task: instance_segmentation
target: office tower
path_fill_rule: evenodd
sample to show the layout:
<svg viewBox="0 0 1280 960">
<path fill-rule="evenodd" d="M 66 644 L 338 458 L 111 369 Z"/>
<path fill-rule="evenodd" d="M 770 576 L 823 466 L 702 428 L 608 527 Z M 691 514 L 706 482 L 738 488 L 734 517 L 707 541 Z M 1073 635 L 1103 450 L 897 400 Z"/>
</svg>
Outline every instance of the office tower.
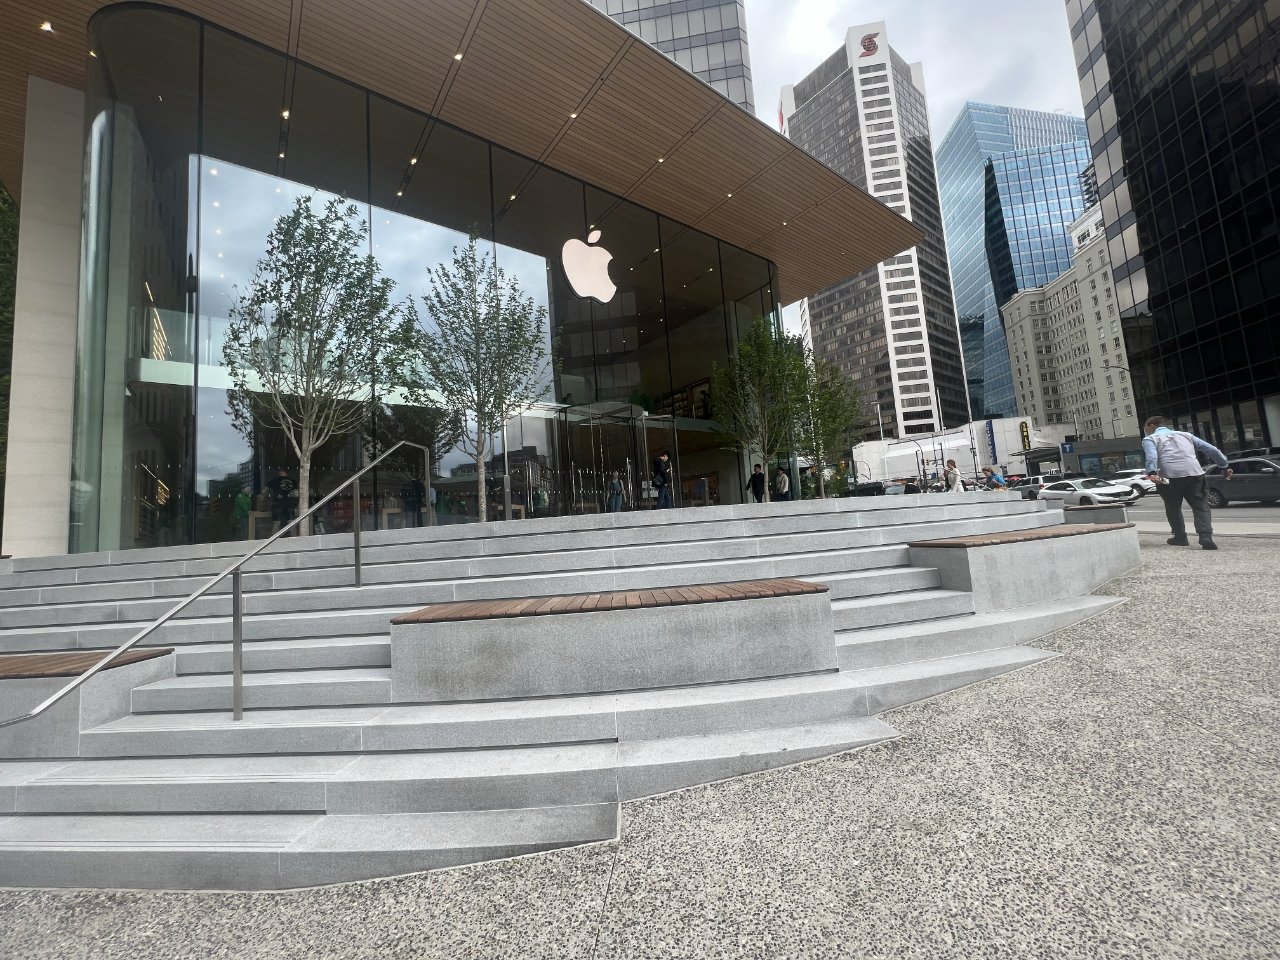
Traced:
<svg viewBox="0 0 1280 960">
<path fill-rule="evenodd" d="M 1067 0 L 1067 8 L 1120 311 L 1142 415 L 1161 414 L 1231 450 L 1280 444 L 1280 345 L 1275 318 L 1280 312 L 1280 78 L 1280 5 L 1262 0 L 1239 0 L 1229 3 L 1136 3 L 1129 0 Z"/>
<path fill-rule="evenodd" d="M 650 0 L 646 5 L 632 0 L 587 0 L 592 4 L 705 81 L 748 112 L 755 113 L 745 13 L 745 0 L 714 0 L 692 3 L 687 0 Z"/>
<path fill-rule="evenodd" d="M 1071 266 L 1070 224 L 1085 211 L 1080 174 L 1090 161 L 1087 141 L 995 154 L 985 166 L 985 242 L 988 266 L 996 305 L 1002 306 L 1021 289 L 1043 285 Z M 1016 409 L 1011 368 L 1003 324 L 998 324 L 1000 335 L 984 339 L 983 404 L 992 415 L 1012 415 Z"/>
<path fill-rule="evenodd" d="M 1138 436 L 1139 427 L 1132 385 L 1125 369 L 1124 341 L 1115 302 L 1114 287 L 1100 208 L 1094 205 L 1069 228 L 1072 246 L 1071 266 L 1048 284 L 1022 289 L 1002 309 L 1014 374 L 1018 415 L 1031 417 L 1037 424 L 1068 424 L 1081 441 Z"/>
<path fill-rule="evenodd" d="M 785 131 L 794 142 L 921 228 L 925 236 L 921 244 L 871 269 L 856 274 L 809 299 L 808 310 L 815 352 L 850 375 L 868 403 L 879 404 L 886 437 L 924 434 L 969 421 L 969 411 L 959 337 L 952 300 L 930 137 L 921 64 L 908 64 L 890 46 L 884 22 L 850 28 L 845 44 L 804 79 L 783 88 L 780 109 Z"/>
<path fill-rule="evenodd" d="M 992 155 L 1009 151 L 1086 140 L 1084 119 L 1063 114 L 972 102 L 966 102 L 936 150 L 937 173 L 955 303 L 963 343 L 972 417 L 1010 414 L 1008 410 L 991 410 L 984 402 L 982 385 L 987 361 L 995 372 L 1002 359 L 1007 369 L 1007 349 L 991 282 L 985 242 L 985 164 Z"/>
</svg>

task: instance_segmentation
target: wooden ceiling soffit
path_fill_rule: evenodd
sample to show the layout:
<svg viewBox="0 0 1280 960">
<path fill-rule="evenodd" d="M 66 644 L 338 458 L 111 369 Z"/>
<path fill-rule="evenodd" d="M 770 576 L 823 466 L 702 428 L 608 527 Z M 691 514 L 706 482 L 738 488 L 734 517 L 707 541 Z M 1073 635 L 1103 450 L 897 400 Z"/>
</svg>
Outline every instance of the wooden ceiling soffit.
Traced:
<svg viewBox="0 0 1280 960">
<path fill-rule="evenodd" d="M 465 51 L 441 109 L 441 118 L 532 158 L 543 157 L 550 145 L 627 38 L 614 36 L 612 42 L 602 41 L 600 30 L 585 30 L 579 16 L 563 14 L 582 4 L 547 3 L 542 0 L 488 0 L 483 16 Z"/>
<path fill-rule="evenodd" d="M 797 216 L 815 203 L 833 194 L 843 181 L 814 177 L 810 157 L 793 148 L 714 210 L 693 225 L 700 229 L 750 249 L 756 241 Z M 744 216 L 743 211 L 750 211 L 750 216 Z M 815 190 L 815 179 L 819 188 Z"/>
<path fill-rule="evenodd" d="M 660 170 L 659 157 L 664 159 L 690 130 L 720 108 L 723 99 L 710 88 L 696 92 L 700 95 L 674 97 L 662 65 L 652 61 L 653 51 L 640 42 L 634 42 L 583 106 L 547 158 L 550 165 L 621 194 L 652 171 Z"/>
<path fill-rule="evenodd" d="M 320 65 L 343 78 L 359 77 L 362 85 L 397 102 L 430 105 L 444 83 L 466 31 L 475 0 L 432 0 L 430 16 L 424 16 L 422 5 L 408 0 L 380 0 L 377 4 L 353 2 L 349 0 L 306 0 L 299 36 L 297 57 L 305 63 Z"/>
</svg>

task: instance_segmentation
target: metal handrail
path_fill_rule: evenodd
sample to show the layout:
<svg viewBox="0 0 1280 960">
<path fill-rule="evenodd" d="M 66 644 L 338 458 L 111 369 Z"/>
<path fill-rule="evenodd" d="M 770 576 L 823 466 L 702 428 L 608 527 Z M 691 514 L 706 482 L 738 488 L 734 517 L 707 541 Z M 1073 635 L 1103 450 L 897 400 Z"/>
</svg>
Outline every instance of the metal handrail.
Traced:
<svg viewBox="0 0 1280 960">
<path fill-rule="evenodd" d="M 243 641 L 242 584 L 242 566 L 265 550 L 316 512 L 349 486 L 353 489 L 353 559 L 355 587 L 362 587 L 360 479 L 398 449 L 407 446 L 423 450 L 425 495 L 429 526 L 434 524 L 435 519 L 430 506 L 431 482 L 430 449 L 423 445 L 402 439 L 345 481 L 299 516 L 228 567 L 55 693 L 24 715 L 0 721 L 0 728 L 33 719 L 46 711 L 200 598 L 228 576 L 232 577 L 232 611 L 233 719 L 241 720 L 243 713 L 242 650 Z"/>
</svg>

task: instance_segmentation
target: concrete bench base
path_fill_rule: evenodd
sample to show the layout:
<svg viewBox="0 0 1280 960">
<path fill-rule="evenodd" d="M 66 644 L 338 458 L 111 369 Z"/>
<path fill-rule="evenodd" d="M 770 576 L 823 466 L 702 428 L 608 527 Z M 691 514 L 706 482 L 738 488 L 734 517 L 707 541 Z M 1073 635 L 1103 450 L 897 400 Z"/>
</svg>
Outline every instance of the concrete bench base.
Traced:
<svg viewBox="0 0 1280 960">
<path fill-rule="evenodd" d="M 640 592 L 464 604 L 441 604 L 392 622 L 392 701 L 397 702 L 446 702 L 553 696 L 633 690 L 786 676 L 837 669 L 831 607 L 826 587 L 797 581 L 758 581 L 751 583 L 652 592 L 647 598 Z M 729 590 L 714 599 L 716 589 Z"/>
<path fill-rule="evenodd" d="M 150 650 L 139 653 L 140 659 L 107 668 L 89 680 L 39 717 L 0 729 L 0 759 L 43 758 L 65 758 L 81 756 L 80 739 L 82 732 L 128 715 L 131 710 L 131 695 L 135 687 L 175 676 L 173 650 Z M 23 677 L 0 680 L 0 715 L 7 719 L 27 712 L 66 685 L 71 677 L 67 675 Z M 70 656 L 77 661 L 95 661 L 106 652 L 85 653 L 79 652 Z M 34 655 L 30 659 L 48 662 L 62 655 Z"/>
<path fill-rule="evenodd" d="M 1110 580 L 1137 567 L 1141 563 L 1137 531 L 1132 524 L 1074 524 L 986 536 L 914 542 L 909 545 L 912 565 L 937 568 L 943 588 L 972 593 L 977 614 L 1005 610 L 1035 603 L 1086 595 Z"/>
<path fill-rule="evenodd" d="M 1094 505 L 1068 506 L 1064 507 L 1065 522 L 1073 524 L 1087 523 L 1092 524 L 1123 524 L 1128 521 L 1125 504 L 1096 504 Z"/>
</svg>

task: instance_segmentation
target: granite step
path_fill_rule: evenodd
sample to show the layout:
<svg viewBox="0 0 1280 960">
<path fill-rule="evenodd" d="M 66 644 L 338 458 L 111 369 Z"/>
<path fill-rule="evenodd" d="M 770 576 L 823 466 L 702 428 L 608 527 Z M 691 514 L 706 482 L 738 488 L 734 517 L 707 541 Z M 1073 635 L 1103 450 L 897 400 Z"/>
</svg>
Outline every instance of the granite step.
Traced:
<svg viewBox="0 0 1280 960">
<path fill-rule="evenodd" d="M 358 668 L 278 671 L 243 674 L 243 701 L 246 709 L 357 705 L 390 703 L 391 673 L 389 666 Z M 204 711 L 229 709 L 232 697 L 232 676 L 228 674 L 196 674 L 160 680 L 135 688 L 132 693 L 132 709 L 135 714 L 180 711 Z"/>
</svg>

